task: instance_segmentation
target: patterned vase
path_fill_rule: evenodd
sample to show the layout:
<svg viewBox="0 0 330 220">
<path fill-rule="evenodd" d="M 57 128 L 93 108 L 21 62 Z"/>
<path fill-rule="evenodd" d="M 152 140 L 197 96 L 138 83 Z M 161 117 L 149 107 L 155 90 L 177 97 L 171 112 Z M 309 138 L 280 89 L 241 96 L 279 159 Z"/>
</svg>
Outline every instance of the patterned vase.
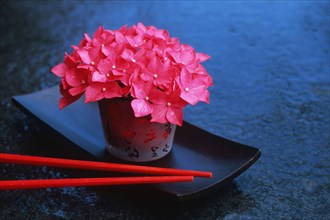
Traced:
<svg viewBox="0 0 330 220">
<path fill-rule="evenodd" d="M 165 123 L 150 122 L 149 116 L 136 118 L 130 105 L 131 100 L 126 98 L 116 98 L 114 99 L 104 99 L 99 102 L 99 106 L 103 128 L 104 133 L 107 145 L 107 150 L 115 157 L 128 161 L 143 162 L 156 160 L 165 156 L 171 151 L 176 127 L 176 125 Z"/>
</svg>

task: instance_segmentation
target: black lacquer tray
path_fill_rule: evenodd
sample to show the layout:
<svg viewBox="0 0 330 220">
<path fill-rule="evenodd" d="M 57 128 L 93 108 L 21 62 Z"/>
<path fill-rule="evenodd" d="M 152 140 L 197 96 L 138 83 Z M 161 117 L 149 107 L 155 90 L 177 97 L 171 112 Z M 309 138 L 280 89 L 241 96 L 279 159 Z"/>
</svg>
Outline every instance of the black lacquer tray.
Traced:
<svg viewBox="0 0 330 220">
<path fill-rule="evenodd" d="M 201 178 L 195 178 L 195 182 L 153 185 L 156 189 L 182 200 L 198 196 L 210 190 L 218 187 L 232 180 L 248 168 L 260 157 L 261 153 L 259 149 L 231 141 L 212 134 L 184 121 L 183 127 L 177 127 L 172 153 L 157 161 L 147 163 L 147 165 L 176 168 L 181 169 L 189 169 L 207 171 L 213 172 L 213 178 L 209 179 Z M 57 86 L 34 93 L 12 97 L 13 101 L 20 109 L 38 119 L 64 136 L 74 143 L 101 160 L 117 162 L 119 161 L 108 154 L 105 148 L 105 143 L 97 103 L 84 104 L 82 99 L 62 110 L 58 110 L 58 101 L 60 97 L 58 86 Z"/>
</svg>

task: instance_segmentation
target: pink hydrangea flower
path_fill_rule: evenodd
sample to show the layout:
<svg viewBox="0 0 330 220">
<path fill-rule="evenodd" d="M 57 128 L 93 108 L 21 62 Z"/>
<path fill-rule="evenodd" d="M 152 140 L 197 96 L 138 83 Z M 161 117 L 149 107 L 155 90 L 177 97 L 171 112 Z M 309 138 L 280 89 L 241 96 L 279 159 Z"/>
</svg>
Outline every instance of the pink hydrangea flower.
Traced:
<svg viewBox="0 0 330 220">
<path fill-rule="evenodd" d="M 176 124 L 180 126 L 182 125 L 183 117 L 183 109 L 187 104 L 187 102 L 180 98 L 180 91 L 178 90 L 174 91 L 169 94 L 167 94 L 158 90 L 155 90 L 153 94 L 151 94 L 151 99 L 153 102 L 153 111 L 151 114 L 152 118 L 151 121 L 153 122 L 157 122 L 164 123 L 169 122 L 173 124 Z"/>
<path fill-rule="evenodd" d="M 200 101 L 209 103 L 209 96 L 208 87 L 212 85 L 212 79 L 201 63 L 210 58 L 207 54 L 195 52 L 194 48 L 186 44 L 180 44 L 178 38 L 171 37 L 168 31 L 139 23 L 130 27 L 124 26 L 117 30 L 110 30 L 99 27 L 91 38 L 87 33 L 77 46 L 73 46 L 72 54 L 65 54 L 63 62 L 55 66 L 50 70 L 61 79 L 60 88 L 61 95 L 60 104 L 61 109 L 85 95 L 85 102 L 91 102 L 118 97 L 131 99 L 131 106 L 136 117 L 142 117 L 150 115 L 152 122 L 167 123 L 182 125 L 183 117 L 183 108 L 188 104 L 194 105 Z"/>
</svg>

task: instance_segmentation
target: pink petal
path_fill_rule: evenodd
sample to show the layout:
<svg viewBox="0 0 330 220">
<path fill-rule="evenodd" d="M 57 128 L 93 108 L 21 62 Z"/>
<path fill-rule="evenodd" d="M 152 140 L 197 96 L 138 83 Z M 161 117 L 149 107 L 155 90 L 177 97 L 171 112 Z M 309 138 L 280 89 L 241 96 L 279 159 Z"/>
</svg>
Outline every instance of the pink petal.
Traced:
<svg viewBox="0 0 330 220">
<path fill-rule="evenodd" d="M 82 94 L 76 96 L 72 96 L 69 92 L 69 91 L 63 88 L 63 84 L 61 82 L 60 87 L 60 92 L 62 96 L 62 98 L 60 100 L 59 104 L 59 108 L 62 109 L 68 105 L 72 103 L 80 98 Z"/>
<path fill-rule="evenodd" d="M 127 24 L 125 25 L 124 25 L 118 29 L 118 31 L 124 33 L 125 32 L 127 28 Z"/>
<path fill-rule="evenodd" d="M 150 61 L 150 63 L 148 65 L 148 70 L 152 72 L 152 74 L 157 74 L 163 70 L 163 64 L 160 60 L 160 59 L 154 56 Z"/>
<path fill-rule="evenodd" d="M 92 86 L 88 86 L 85 91 L 85 103 L 101 100 L 103 97 L 104 99 L 105 94 L 102 90 L 101 88 L 93 88 Z"/>
<path fill-rule="evenodd" d="M 199 102 L 199 97 L 197 97 L 194 95 L 190 93 L 188 93 L 184 91 L 180 96 L 183 100 L 187 101 L 189 104 L 193 105 L 197 104 L 198 100 Z"/>
<path fill-rule="evenodd" d="M 62 109 L 72 103 L 79 99 L 82 95 L 81 93 L 80 95 L 74 96 L 69 96 L 61 97 L 60 101 L 59 102 L 59 108 Z"/>
<path fill-rule="evenodd" d="M 97 66 L 98 69 L 101 73 L 105 74 L 109 73 L 112 69 L 112 67 L 111 63 L 106 60 L 100 60 Z"/>
<path fill-rule="evenodd" d="M 206 99 L 204 98 L 205 94 L 206 86 L 202 84 L 203 85 L 196 86 L 198 87 L 189 88 L 189 91 L 182 90 L 180 97 L 184 100 L 191 104 L 191 105 L 195 105 L 198 101 Z"/>
<path fill-rule="evenodd" d="M 79 46 L 78 47 L 73 45 L 71 46 L 73 49 L 77 49 L 85 47 L 88 43 L 88 41 L 84 38 L 79 42 Z"/>
<path fill-rule="evenodd" d="M 126 69 L 130 67 L 130 65 L 128 61 L 120 57 L 117 57 L 116 62 L 116 67 L 121 70 L 122 70 Z"/>
<path fill-rule="evenodd" d="M 91 39 L 87 33 L 84 34 L 86 40 L 89 42 L 91 41 Z"/>
<path fill-rule="evenodd" d="M 107 83 L 105 88 L 106 88 L 105 94 L 104 97 L 110 99 L 110 98 L 121 97 L 122 95 L 122 91 L 118 84 L 115 82 L 109 82 L 111 83 Z M 104 89 L 103 87 L 102 89 Z"/>
<path fill-rule="evenodd" d="M 180 69 L 178 67 L 172 66 L 168 69 L 167 74 L 168 72 L 168 75 L 172 78 L 170 79 L 175 79 L 176 77 L 180 75 Z"/>
<path fill-rule="evenodd" d="M 93 38 L 92 43 L 91 43 L 93 47 L 101 47 L 101 43 L 102 45 L 103 40 L 99 38 Z"/>
<path fill-rule="evenodd" d="M 194 80 L 199 80 L 201 81 L 208 86 L 212 86 L 213 85 L 213 81 L 211 77 L 207 72 L 203 71 L 197 74 L 194 74 Z"/>
<path fill-rule="evenodd" d="M 180 50 L 181 46 L 180 45 L 180 40 L 177 38 L 171 38 L 170 41 L 172 46 L 171 47 L 172 50 Z"/>
<path fill-rule="evenodd" d="M 155 38 L 156 37 L 160 38 L 166 41 L 169 39 L 169 33 L 165 30 L 156 30 L 155 34 Z"/>
<path fill-rule="evenodd" d="M 143 99 L 134 99 L 131 103 L 131 105 L 133 109 L 135 117 L 140 117 L 148 115 L 153 111 L 151 104 L 147 101 Z"/>
<path fill-rule="evenodd" d="M 155 89 L 155 86 L 152 84 L 154 83 L 148 82 L 146 83 L 145 83 L 144 87 L 145 93 L 149 95 L 150 91 L 153 89 Z"/>
<path fill-rule="evenodd" d="M 114 63 L 115 64 L 117 56 L 117 54 L 113 51 L 114 52 L 110 52 L 107 57 L 106 60 L 107 62 L 111 64 L 111 67 Z"/>
<path fill-rule="evenodd" d="M 156 104 L 165 105 L 167 101 L 166 102 L 167 98 L 167 94 L 158 90 L 159 89 L 153 89 L 155 90 L 151 90 L 149 96 L 151 97 L 149 97 L 151 102 Z"/>
<path fill-rule="evenodd" d="M 112 49 L 107 46 L 103 46 L 105 47 L 101 47 L 101 50 L 104 55 L 107 56 L 110 54 L 111 50 Z"/>
<path fill-rule="evenodd" d="M 176 51 L 170 51 L 169 53 L 172 57 L 176 63 L 181 63 L 180 54 L 180 52 Z"/>
<path fill-rule="evenodd" d="M 210 94 L 209 92 L 206 88 L 204 94 L 200 97 L 200 101 L 203 101 L 209 104 L 210 102 L 210 98 L 209 100 Z"/>
<path fill-rule="evenodd" d="M 147 31 L 146 31 L 148 35 L 153 36 L 154 36 L 156 30 L 157 30 L 155 26 L 148 26 L 147 29 Z"/>
<path fill-rule="evenodd" d="M 182 51 L 180 54 L 180 59 L 181 63 L 186 64 L 186 65 L 190 64 L 194 62 L 196 57 L 195 54 L 194 50 L 190 50 L 186 51 Z"/>
<path fill-rule="evenodd" d="M 68 64 L 68 67 L 76 67 L 77 63 L 77 60 L 73 57 L 69 55 L 66 53 L 65 52 L 65 57 L 64 62 L 67 66 Z"/>
<path fill-rule="evenodd" d="M 104 30 L 104 27 L 102 26 L 100 26 L 95 32 L 93 36 L 93 38 L 97 38 L 101 36 Z"/>
<path fill-rule="evenodd" d="M 139 99 L 143 99 L 146 98 L 147 95 L 145 90 L 144 89 L 144 82 L 143 84 L 135 83 L 134 83 L 132 87 L 133 87 L 134 91 L 134 97 Z"/>
<path fill-rule="evenodd" d="M 195 49 L 191 46 L 187 44 L 182 44 L 181 46 L 181 50 L 184 51 L 192 50 Z"/>
<path fill-rule="evenodd" d="M 170 60 L 168 59 L 166 59 L 163 64 L 163 66 L 164 70 L 168 71 L 172 66 L 172 64 Z M 163 58 L 165 58 L 164 56 Z"/>
<path fill-rule="evenodd" d="M 185 68 L 182 68 L 180 75 L 180 81 L 179 85 L 180 85 L 182 90 L 184 90 L 192 81 L 192 74 L 188 72 Z"/>
<path fill-rule="evenodd" d="M 69 93 L 73 96 L 79 95 L 83 93 L 86 87 L 85 85 L 79 85 L 81 86 L 74 87 L 70 89 L 69 88 Z"/>
<path fill-rule="evenodd" d="M 125 37 L 121 32 L 117 31 L 115 33 L 115 39 L 118 44 L 122 44 L 126 42 L 126 38 Z"/>
<path fill-rule="evenodd" d="M 138 22 L 137 27 L 137 31 L 138 29 L 142 31 L 142 33 L 146 32 L 147 28 L 140 22 Z"/>
<path fill-rule="evenodd" d="M 122 71 L 112 70 L 113 75 L 116 76 L 123 76 L 123 72 Z"/>
<path fill-rule="evenodd" d="M 91 57 L 92 61 L 95 61 L 100 59 L 103 58 L 103 55 L 101 51 L 101 47 L 94 47 L 90 49 L 89 48 L 90 59 Z"/>
<path fill-rule="evenodd" d="M 80 49 L 78 50 L 77 51 L 77 52 L 80 57 L 85 64 L 90 64 L 91 62 L 90 55 L 89 57 L 89 52 L 85 49 Z"/>
<path fill-rule="evenodd" d="M 136 98 L 139 98 L 135 95 L 141 96 L 138 94 L 140 94 L 140 90 L 143 90 L 143 87 L 145 82 L 142 80 L 139 79 L 141 78 L 136 75 L 134 74 L 133 73 L 130 79 L 131 89 L 131 95 Z"/>
<path fill-rule="evenodd" d="M 121 93 L 122 95 L 120 96 L 124 97 L 128 96 L 129 93 L 131 88 L 128 86 L 124 86 L 126 87 L 120 87 Z"/>
<path fill-rule="evenodd" d="M 153 47 L 153 42 L 154 41 L 150 40 L 146 42 L 143 47 L 149 50 L 151 50 Z"/>
<path fill-rule="evenodd" d="M 154 46 L 154 50 L 160 55 L 158 56 L 162 56 L 164 50 L 166 49 L 167 45 L 166 41 L 161 39 L 156 38 L 153 40 Z"/>
<path fill-rule="evenodd" d="M 211 58 L 210 56 L 204 53 L 196 53 L 196 59 L 200 61 L 198 62 L 203 62 Z"/>
<path fill-rule="evenodd" d="M 138 36 L 137 36 L 133 38 L 132 36 L 126 36 L 126 38 L 129 44 L 134 48 L 135 48 L 141 45 L 141 39 L 138 39 L 142 37 Z"/>
<path fill-rule="evenodd" d="M 83 78 L 83 75 L 77 70 L 71 69 L 73 70 L 68 71 L 66 75 L 65 76 L 66 81 L 69 85 L 74 87 L 75 86 L 80 85 Z"/>
<path fill-rule="evenodd" d="M 148 81 L 152 81 L 153 79 L 153 78 L 150 74 L 143 72 L 142 73 L 141 72 L 139 76 L 142 77 L 140 78 L 147 82 Z"/>
<path fill-rule="evenodd" d="M 114 36 L 113 35 L 108 33 L 107 37 L 106 38 L 104 43 L 103 41 L 104 46 L 102 47 L 101 45 L 101 50 L 104 55 L 106 56 L 110 55 L 108 54 L 113 51 L 113 47 L 112 49 L 111 44 L 112 44 L 114 40 Z"/>
<path fill-rule="evenodd" d="M 146 59 L 146 50 L 145 49 L 141 49 L 137 51 L 134 56 L 137 61 L 144 60 Z"/>
<path fill-rule="evenodd" d="M 61 63 L 57 65 L 52 68 L 51 71 L 52 72 L 56 75 L 60 77 L 64 77 L 67 71 L 68 71 L 68 67 L 63 63 Z"/>
<path fill-rule="evenodd" d="M 153 110 L 151 114 L 151 122 L 165 123 L 167 122 L 166 117 L 166 113 L 167 109 L 164 105 L 160 105 L 154 104 L 153 106 Z"/>
<path fill-rule="evenodd" d="M 132 51 L 128 49 L 124 49 L 123 54 L 122 52 L 121 57 L 125 59 L 130 61 L 134 58 L 134 54 L 133 51 Z"/>
<path fill-rule="evenodd" d="M 70 87 L 66 81 L 66 79 L 65 78 L 61 78 L 61 84 L 60 84 L 63 89 L 64 90 L 68 89 Z"/>
<path fill-rule="evenodd" d="M 182 109 L 178 108 L 176 108 L 168 107 L 167 113 L 166 114 L 166 118 L 170 123 L 175 124 L 181 126 L 182 126 L 183 114 L 183 113 Z"/>
<path fill-rule="evenodd" d="M 97 71 L 93 73 L 92 77 L 92 81 L 95 82 L 106 82 L 107 80 L 107 79 L 106 75 L 101 73 Z"/>
<path fill-rule="evenodd" d="M 172 80 L 171 79 L 167 72 L 162 72 L 164 73 L 159 73 L 157 78 L 155 79 L 154 83 L 160 87 L 162 89 L 168 88 L 169 87 Z"/>
</svg>

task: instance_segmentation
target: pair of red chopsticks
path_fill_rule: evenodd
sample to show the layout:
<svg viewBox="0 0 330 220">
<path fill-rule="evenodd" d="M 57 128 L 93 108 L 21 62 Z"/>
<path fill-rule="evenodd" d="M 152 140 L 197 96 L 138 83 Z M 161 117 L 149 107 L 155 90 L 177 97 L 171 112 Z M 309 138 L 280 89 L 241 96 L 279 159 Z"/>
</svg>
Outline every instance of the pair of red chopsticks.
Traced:
<svg viewBox="0 0 330 220">
<path fill-rule="evenodd" d="M 43 157 L 0 153 L 0 163 L 9 163 L 29 165 L 44 166 L 79 169 L 90 170 L 110 171 L 119 172 L 138 173 L 151 174 L 160 176 L 148 176 L 126 177 L 116 177 L 94 178 L 78 178 L 56 179 L 19 180 L 4 180 L 0 181 L 0 190 L 21 189 L 43 188 L 58 187 L 88 186 L 117 185 L 140 184 L 151 184 L 177 182 L 192 182 L 194 177 L 203 177 L 212 178 L 212 172 L 206 172 L 190 170 L 184 170 L 169 168 L 165 168 L 146 166 L 121 164 L 113 163 L 88 161 Z"/>
</svg>

